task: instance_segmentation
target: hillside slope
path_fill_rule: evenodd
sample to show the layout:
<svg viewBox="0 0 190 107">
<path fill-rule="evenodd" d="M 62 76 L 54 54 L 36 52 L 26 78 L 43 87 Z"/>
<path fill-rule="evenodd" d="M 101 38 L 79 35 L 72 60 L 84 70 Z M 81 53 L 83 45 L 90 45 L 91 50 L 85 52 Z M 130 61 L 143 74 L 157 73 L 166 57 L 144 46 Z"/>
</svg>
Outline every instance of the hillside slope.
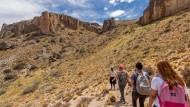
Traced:
<svg viewBox="0 0 190 107">
<path fill-rule="evenodd" d="M 129 73 L 133 73 L 134 64 L 140 60 L 146 67 L 152 67 L 155 71 L 155 64 L 158 60 L 165 59 L 169 60 L 177 72 L 183 71 L 184 66 L 190 66 L 190 10 L 186 10 L 184 11 L 169 17 L 164 18 L 151 24 L 144 26 L 135 25 L 136 21 L 116 21 L 117 25 L 114 29 L 102 34 L 96 34 L 83 29 L 76 30 L 74 31 L 69 29 L 63 30 L 59 29 L 55 36 L 41 36 L 38 42 L 31 45 L 21 46 L 10 50 L 0 51 L 1 61 L 2 59 L 1 70 L 13 67 L 19 63 L 23 63 L 27 65 L 22 69 L 10 71 L 12 73 L 20 76 L 15 80 L 9 80 L 7 81 L 3 80 L 6 74 L 2 73 L 2 80 L 0 90 L 0 106 L 12 105 L 13 106 L 45 106 L 49 104 L 54 104 L 56 100 L 62 99 L 66 106 L 68 103 L 72 104 L 76 100 L 76 106 L 85 105 L 92 101 L 92 99 L 97 99 L 97 101 L 104 101 L 109 92 L 107 88 L 108 79 L 107 74 L 111 65 L 117 68 L 117 64 L 123 63 Z M 53 53 L 59 53 L 63 49 L 63 57 L 53 61 L 49 60 L 44 56 L 36 59 L 36 55 L 42 55 L 43 52 L 47 53 L 47 56 L 53 56 Z M 38 67 L 38 69 L 26 72 L 28 65 L 34 65 Z M 60 37 L 66 38 L 64 42 L 60 43 Z M 6 67 L 2 61 L 10 63 Z M 85 100 L 80 100 L 81 96 L 85 97 Z M 18 38 L 10 38 L 13 40 L 18 40 Z M 10 59 L 7 61 L 8 56 Z"/>
</svg>

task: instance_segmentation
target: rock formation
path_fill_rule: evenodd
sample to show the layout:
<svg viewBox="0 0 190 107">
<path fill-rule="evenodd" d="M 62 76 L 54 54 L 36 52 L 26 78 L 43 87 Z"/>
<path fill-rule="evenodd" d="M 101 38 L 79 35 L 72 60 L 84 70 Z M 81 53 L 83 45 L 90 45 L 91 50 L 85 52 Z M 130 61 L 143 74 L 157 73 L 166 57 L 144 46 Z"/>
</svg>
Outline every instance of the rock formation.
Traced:
<svg viewBox="0 0 190 107">
<path fill-rule="evenodd" d="M 15 48 L 17 44 L 16 43 L 6 42 L 0 42 L 0 51 L 7 50 L 7 49 L 11 49 Z"/>
<path fill-rule="evenodd" d="M 114 28 L 115 26 L 115 22 L 114 18 L 110 18 L 112 19 L 105 20 L 103 25 L 102 32 L 105 32 Z"/>
<path fill-rule="evenodd" d="M 190 0 L 150 0 L 149 4 L 147 8 L 144 12 L 143 16 L 139 19 L 139 23 L 142 25 L 145 25 L 157 20 L 163 17 L 167 16 L 172 15 L 185 9 L 190 7 Z"/>
<path fill-rule="evenodd" d="M 75 30 L 76 30 L 80 27 L 83 27 L 88 30 L 92 32 L 99 33 L 100 31 L 100 26 L 99 24 L 84 22 L 70 16 L 69 16 L 62 14 L 57 14 L 53 13 L 43 12 L 41 16 L 33 18 L 32 20 L 23 21 L 16 23 L 8 25 L 7 24 L 3 24 L 0 34 L 0 37 L 9 37 L 18 36 L 23 34 L 35 32 L 36 33 L 41 33 L 46 35 L 50 35 L 54 34 L 57 28 L 58 26 L 59 28 L 59 24 L 63 24 L 65 28 L 66 27 Z"/>
</svg>

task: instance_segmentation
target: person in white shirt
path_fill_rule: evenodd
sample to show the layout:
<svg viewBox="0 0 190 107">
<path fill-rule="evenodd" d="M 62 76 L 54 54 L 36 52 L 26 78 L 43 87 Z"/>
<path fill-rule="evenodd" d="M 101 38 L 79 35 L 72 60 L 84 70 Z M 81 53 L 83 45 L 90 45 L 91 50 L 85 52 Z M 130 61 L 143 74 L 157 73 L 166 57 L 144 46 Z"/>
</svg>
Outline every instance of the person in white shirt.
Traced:
<svg viewBox="0 0 190 107">
<path fill-rule="evenodd" d="M 169 87 L 169 89 L 173 89 L 173 87 L 177 85 L 178 82 L 178 84 L 184 88 L 186 96 L 185 94 L 184 96 L 186 100 L 187 98 L 187 102 L 189 102 L 188 91 L 184 81 L 182 79 L 171 67 L 171 66 L 168 61 L 161 61 L 157 63 L 157 70 L 158 68 L 157 76 L 152 79 L 151 86 L 151 90 L 149 98 L 149 107 L 160 107 L 159 101 L 158 99 L 158 95 L 160 95 L 160 91 L 161 85 L 162 85 L 164 81 L 166 81 Z M 177 81 L 177 83 L 175 82 Z"/>
<path fill-rule="evenodd" d="M 116 80 L 112 80 L 116 77 L 116 73 L 115 71 L 112 66 L 111 68 L 111 72 L 110 70 L 109 75 L 110 79 L 111 91 L 113 86 L 115 91 L 115 88 Z"/>
</svg>

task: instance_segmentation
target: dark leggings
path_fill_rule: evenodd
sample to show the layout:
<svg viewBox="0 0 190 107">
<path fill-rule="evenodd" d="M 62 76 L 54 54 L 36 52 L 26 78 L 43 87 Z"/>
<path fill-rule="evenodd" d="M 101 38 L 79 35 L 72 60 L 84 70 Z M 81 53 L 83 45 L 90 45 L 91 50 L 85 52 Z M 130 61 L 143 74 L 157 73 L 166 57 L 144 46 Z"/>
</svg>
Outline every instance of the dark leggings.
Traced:
<svg viewBox="0 0 190 107">
<path fill-rule="evenodd" d="M 139 99 L 139 103 L 140 107 L 144 107 L 144 105 L 145 99 L 149 96 L 143 95 L 141 95 L 137 92 L 132 92 L 132 99 L 133 107 L 137 107 L 137 99 Z"/>
<path fill-rule="evenodd" d="M 116 80 L 112 81 L 114 78 L 115 77 L 110 77 L 110 78 L 111 90 L 113 85 L 114 86 L 114 90 L 115 88 Z"/>
<path fill-rule="evenodd" d="M 127 85 L 119 85 L 119 88 L 121 96 L 120 101 L 125 102 L 124 90 L 126 86 Z"/>
</svg>

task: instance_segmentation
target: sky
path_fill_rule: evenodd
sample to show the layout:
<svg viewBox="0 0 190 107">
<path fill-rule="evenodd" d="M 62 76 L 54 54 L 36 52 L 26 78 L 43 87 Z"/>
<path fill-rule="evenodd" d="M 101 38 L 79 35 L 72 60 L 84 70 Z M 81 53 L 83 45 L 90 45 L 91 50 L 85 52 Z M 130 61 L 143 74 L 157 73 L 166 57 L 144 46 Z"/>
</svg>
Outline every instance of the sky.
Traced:
<svg viewBox="0 0 190 107">
<path fill-rule="evenodd" d="M 117 20 L 126 20 L 137 19 L 141 17 L 148 4 L 149 0 L 1 0 L 0 5 L 0 29 L 3 23 L 9 24 L 17 22 L 24 20 L 28 20 L 31 19 L 36 16 L 40 16 L 43 11 L 47 11 L 57 13 L 62 13 L 79 19 L 83 21 L 91 22 L 95 22 L 101 24 L 102 24 L 104 20 L 110 18 L 114 17 Z"/>
</svg>

